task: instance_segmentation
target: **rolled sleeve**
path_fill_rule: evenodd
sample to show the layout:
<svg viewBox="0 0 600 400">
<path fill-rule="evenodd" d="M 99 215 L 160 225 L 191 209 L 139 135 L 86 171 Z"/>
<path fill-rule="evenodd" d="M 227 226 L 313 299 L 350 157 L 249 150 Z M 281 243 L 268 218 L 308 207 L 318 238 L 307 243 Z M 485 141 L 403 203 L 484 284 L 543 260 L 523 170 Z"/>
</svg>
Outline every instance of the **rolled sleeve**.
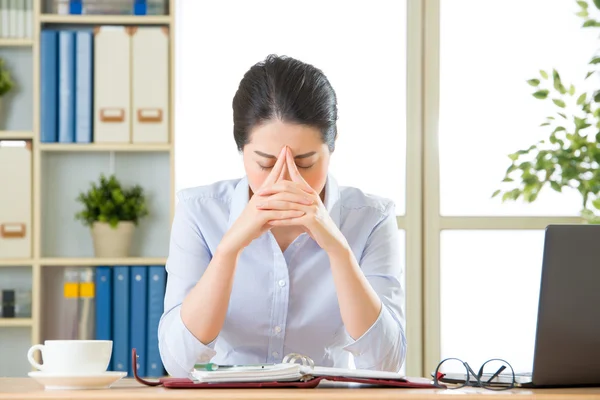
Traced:
<svg viewBox="0 0 600 400">
<path fill-rule="evenodd" d="M 362 369 L 373 369 L 385 371 L 398 371 L 404 362 L 406 347 L 405 335 L 403 330 L 386 306 L 382 306 L 380 314 L 374 324 L 360 337 L 356 340 L 345 346 L 344 350 L 349 351 L 354 357 L 356 367 Z"/>
<path fill-rule="evenodd" d="M 166 265 L 167 274 L 167 282 L 164 301 L 164 312 L 161 317 L 158 329 L 159 349 L 162 361 L 168 374 L 175 377 L 187 377 L 195 363 L 208 361 L 217 354 L 214 349 L 216 338 L 212 343 L 205 344 L 198 340 L 188 329 L 182 320 L 180 312 L 183 301 L 187 295 L 201 278 L 212 257 L 197 220 L 201 205 L 194 200 L 188 200 L 178 195 L 179 200 L 172 226 L 169 253 Z"/>
<path fill-rule="evenodd" d="M 180 315 L 181 305 L 170 311 L 160 322 L 165 325 L 163 329 L 159 329 L 160 334 L 159 341 L 159 347 L 166 370 L 171 376 L 180 377 L 186 377 L 195 363 L 205 363 L 211 360 L 216 354 L 214 350 L 216 339 L 209 344 L 205 344 L 198 340 L 188 329 L 185 325 Z"/>
<path fill-rule="evenodd" d="M 402 307 L 404 300 L 404 291 L 402 285 L 402 258 L 400 250 L 400 243 L 394 204 L 390 201 L 385 208 L 383 215 L 370 234 L 359 262 L 362 271 L 382 302 L 381 310 L 377 319 L 373 324 L 362 336 L 348 344 L 344 349 L 352 353 L 355 359 L 356 368 L 399 372 L 405 360 L 407 344 L 404 329 L 404 313 Z"/>
</svg>

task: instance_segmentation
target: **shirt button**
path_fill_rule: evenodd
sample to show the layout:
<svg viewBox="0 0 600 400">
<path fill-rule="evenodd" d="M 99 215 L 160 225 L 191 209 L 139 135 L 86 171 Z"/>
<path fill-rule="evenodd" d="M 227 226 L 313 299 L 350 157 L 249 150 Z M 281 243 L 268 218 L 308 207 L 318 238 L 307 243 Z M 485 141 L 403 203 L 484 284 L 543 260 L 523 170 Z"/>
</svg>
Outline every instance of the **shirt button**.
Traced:
<svg viewBox="0 0 600 400">
<path fill-rule="evenodd" d="M 276 351 L 272 352 L 272 354 L 273 357 L 278 357 L 279 355 L 280 354 Z"/>
<path fill-rule="evenodd" d="M 281 328 L 280 326 L 276 326 L 274 329 L 275 333 L 279 333 L 281 332 Z"/>
<path fill-rule="evenodd" d="M 280 280 L 278 283 L 280 287 L 284 287 L 286 284 L 287 283 L 283 280 Z"/>
<path fill-rule="evenodd" d="M 296 242 L 295 245 L 296 247 L 300 247 L 301 245 L 301 243 L 300 242 Z"/>
</svg>

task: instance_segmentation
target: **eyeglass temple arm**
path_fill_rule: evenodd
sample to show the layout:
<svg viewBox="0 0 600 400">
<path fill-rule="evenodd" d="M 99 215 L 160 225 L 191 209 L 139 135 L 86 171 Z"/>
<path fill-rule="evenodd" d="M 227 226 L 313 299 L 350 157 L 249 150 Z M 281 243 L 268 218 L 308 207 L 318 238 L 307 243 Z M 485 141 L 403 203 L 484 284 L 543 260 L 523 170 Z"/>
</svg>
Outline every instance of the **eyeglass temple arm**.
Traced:
<svg viewBox="0 0 600 400">
<path fill-rule="evenodd" d="M 468 372 L 476 378 L 478 382 L 480 382 L 481 374 L 482 374 L 482 370 L 480 368 L 479 374 L 477 374 L 475 373 L 467 362 L 464 362 L 465 367 L 467 368 Z M 468 379 L 467 382 L 468 384 L 468 381 L 471 379 Z"/>
<path fill-rule="evenodd" d="M 506 369 L 506 365 L 502 365 L 491 377 L 486 382 L 486 383 L 490 383 L 495 378 L 499 375 Z M 481 367 L 481 368 L 479 371 L 479 375 L 477 375 L 480 379 L 482 374 L 483 376 L 483 367 Z"/>
</svg>

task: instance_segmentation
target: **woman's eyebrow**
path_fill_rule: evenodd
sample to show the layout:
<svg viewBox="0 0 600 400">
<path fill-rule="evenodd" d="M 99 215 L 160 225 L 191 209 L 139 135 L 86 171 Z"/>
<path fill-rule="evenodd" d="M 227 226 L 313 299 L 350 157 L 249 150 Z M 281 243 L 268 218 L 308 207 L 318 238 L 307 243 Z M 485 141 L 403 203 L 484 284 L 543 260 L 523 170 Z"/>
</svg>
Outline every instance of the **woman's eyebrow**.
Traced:
<svg viewBox="0 0 600 400">
<path fill-rule="evenodd" d="M 307 158 L 312 156 L 317 153 L 314 151 L 295 156 L 294 159 L 300 159 Z M 276 159 L 276 156 L 268 154 L 258 151 L 254 151 L 256 154 L 262 157 L 270 159 Z"/>
</svg>

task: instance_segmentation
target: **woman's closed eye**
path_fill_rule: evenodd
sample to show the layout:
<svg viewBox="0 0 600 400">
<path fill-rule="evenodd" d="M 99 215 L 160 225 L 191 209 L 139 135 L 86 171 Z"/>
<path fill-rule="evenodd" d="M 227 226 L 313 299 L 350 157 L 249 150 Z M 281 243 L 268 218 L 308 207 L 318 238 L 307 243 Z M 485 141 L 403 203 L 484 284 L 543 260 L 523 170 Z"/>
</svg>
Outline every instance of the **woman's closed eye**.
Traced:
<svg viewBox="0 0 600 400">
<path fill-rule="evenodd" d="M 271 170 L 274 166 L 275 165 L 269 166 L 264 166 L 260 164 L 258 164 L 260 168 L 264 171 L 266 171 Z M 309 165 L 307 166 L 303 166 L 296 164 L 296 166 L 300 169 L 308 169 L 314 166 L 314 164 Z"/>
</svg>

